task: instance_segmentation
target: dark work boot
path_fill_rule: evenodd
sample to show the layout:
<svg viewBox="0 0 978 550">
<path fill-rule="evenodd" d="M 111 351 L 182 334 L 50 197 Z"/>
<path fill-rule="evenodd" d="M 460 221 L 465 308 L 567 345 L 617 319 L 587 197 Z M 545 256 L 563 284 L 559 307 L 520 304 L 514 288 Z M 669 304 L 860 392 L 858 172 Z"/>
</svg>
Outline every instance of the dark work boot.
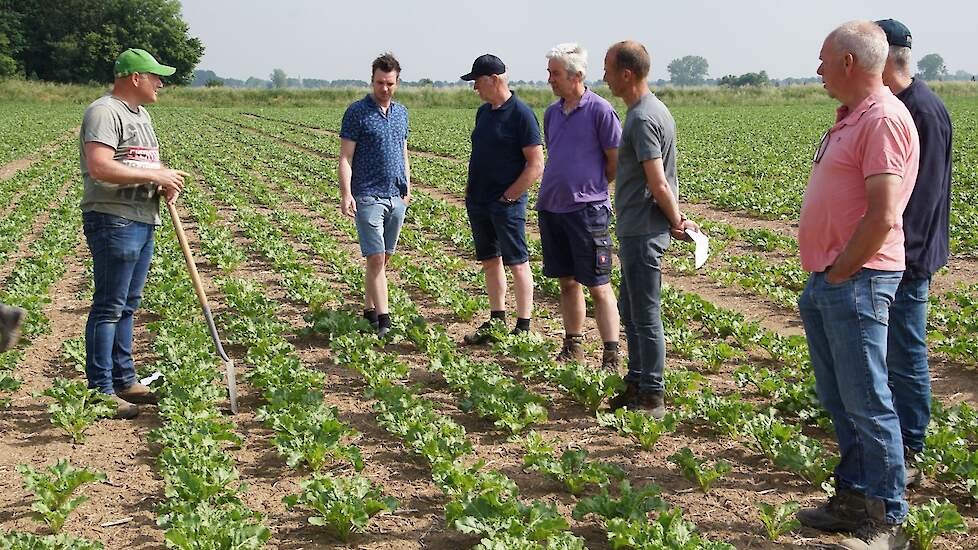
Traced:
<svg viewBox="0 0 978 550">
<path fill-rule="evenodd" d="M 864 496 L 859 492 L 846 488 L 837 489 L 836 495 L 829 497 L 828 501 L 817 507 L 801 509 L 796 514 L 796 518 L 804 526 L 828 532 L 850 532 L 859 528 L 866 519 Z"/>
<path fill-rule="evenodd" d="M 629 406 L 636 398 L 638 394 L 638 385 L 635 383 L 626 382 L 626 388 L 608 401 L 609 407 L 612 411 Z"/>
<path fill-rule="evenodd" d="M 664 395 L 662 391 L 640 391 L 632 403 L 625 406 L 632 410 L 648 413 L 657 420 L 661 420 L 665 415 Z"/>
<path fill-rule="evenodd" d="M 584 359 L 583 337 L 580 335 L 569 334 L 564 337 L 562 348 L 556 357 L 556 362 L 561 363 L 576 362 L 583 363 Z"/>
<path fill-rule="evenodd" d="M 924 477 L 923 473 L 918 464 L 915 457 L 917 453 L 909 448 L 904 448 L 905 466 L 905 485 L 906 489 L 918 487 L 922 482 Z"/>
<path fill-rule="evenodd" d="M 886 523 L 884 501 L 865 497 L 865 518 L 863 523 L 856 531 L 853 537 L 844 539 L 836 547 L 847 550 L 908 550 L 909 542 L 901 524 L 892 524 Z"/>
</svg>

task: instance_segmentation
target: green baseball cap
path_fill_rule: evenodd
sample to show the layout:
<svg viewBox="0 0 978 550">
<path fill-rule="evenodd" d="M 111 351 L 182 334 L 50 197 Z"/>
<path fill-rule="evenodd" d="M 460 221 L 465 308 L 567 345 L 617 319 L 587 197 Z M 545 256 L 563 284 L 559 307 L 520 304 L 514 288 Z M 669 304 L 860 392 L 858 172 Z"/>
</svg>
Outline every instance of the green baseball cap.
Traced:
<svg viewBox="0 0 978 550">
<path fill-rule="evenodd" d="M 117 59 L 114 66 L 114 73 L 116 78 L 120 78 L 135 73 L 150 73 L 162 76 L 170 76 L 177 70 L 173 67 L 160 64 L 151 54 L 144 50 L 140 49 L 130 48 L 123 52 Z"/>
</svg>

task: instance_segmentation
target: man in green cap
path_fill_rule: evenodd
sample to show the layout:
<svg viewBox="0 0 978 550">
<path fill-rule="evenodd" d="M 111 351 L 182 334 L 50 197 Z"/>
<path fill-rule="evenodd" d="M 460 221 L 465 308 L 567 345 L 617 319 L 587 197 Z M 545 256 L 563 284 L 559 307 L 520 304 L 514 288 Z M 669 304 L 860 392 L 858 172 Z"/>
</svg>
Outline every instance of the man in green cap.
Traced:
<svg viewBox="0 0 978 550">
<path fill-rule="evenodd" d="M 86 373 L 89 387 L 108 395 L 118 404 L 117 418 L 131 419 L 138 415 L 137 403 L 156 403 L 157 396 L 137 381 L 131 353 L 134 312 L 140 303 L 154 245 L 154 228 L 160 224 L 159 196 L 172 203 L 182 190 L 187 172 L 165 168 L 160 161 L 159 146 L 149 114 L 143 105 L 154 103 L 163 84 L 161 77 L 173 75 L 175 68 L 162 65 L 149 53 L 140 49 L 128 49 L 119 56 L 115 64 L 115 82 L 111 93 L 96 100 L 86 109 L 80 132 L 80 164 L 84 182 L 82 205 L 84 231 L 93 262 L 95 290 L 86 328 Z"/>
</svg>

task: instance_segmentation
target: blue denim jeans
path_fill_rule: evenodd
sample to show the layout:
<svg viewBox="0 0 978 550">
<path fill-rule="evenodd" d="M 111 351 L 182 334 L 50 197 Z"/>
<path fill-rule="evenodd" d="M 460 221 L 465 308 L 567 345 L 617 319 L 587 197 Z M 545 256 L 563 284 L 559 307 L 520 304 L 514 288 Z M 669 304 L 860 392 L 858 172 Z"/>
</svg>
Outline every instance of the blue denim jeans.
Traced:
<svg viewBox="0 0 978 550">
<path fill-rule="evenodd" d="M 888 523 L 901 523 L 907 514 L 908 506 L 904 496 L 905 470 L 900 425 L 888 383 L 886 358 L 889 309 L 903 273 L 863 269 L 841 284 L 828 284 L 823 273 L 812 273 L 799 300 L 799 309 L 804 326 L 816 382 L 816 390 L 821 403 L 832 418 L 840 451 L 840 462 L 835 471 L 837 488 L 849 488 L 884 502 Z"/>
<path fill-rule="evenodd" d="M 619 255 L 621 266 L 621 279 L 619 293 L 619 313 L 624 326 L 628 348 L 628 372 L 624 379 L 627 383 L 638 384 L 640 392 L 663 392 L 663 377 L 665 362 L 665 339 L 661 316 L 661 258 L 671 239 L 668 232 L 645 235 L 619 238 Z"/>
<path fill-rule="evenodd" d="M 354 197 L 357 208 L 355 223 L 357 229 L 362 256 L 366 257 L 383 253 L 394 255 L 401 228 L 403 224 L 407 207 L 402 198 L 396 195 L 391 197 L 359 196 Z"/>
<path fill-rule="evenodd" d="M 130 386 L 137 380 L 131 353 L 133 330 L 133 314 L 140 304 L 154 246 L 154 226 L 99 212 L 84 212 L 83 217 L 83 229 L 93 260 L 94 295 L 86 327 L 86 374 L 89 386 L 109 395 Z"/>
<path fill-rule="evenodd" d="M 887 364 L 889 375 L 889 384 L 900 423 L 904 446 L 916 453 L 923 450 L 926 431 L 930 418 L 931 388 L 926 337 L 930 278 L 912 278 L 904 277 L 897 290 L 894 301 L 890 307 L 887 346 Z"/>
</svg>

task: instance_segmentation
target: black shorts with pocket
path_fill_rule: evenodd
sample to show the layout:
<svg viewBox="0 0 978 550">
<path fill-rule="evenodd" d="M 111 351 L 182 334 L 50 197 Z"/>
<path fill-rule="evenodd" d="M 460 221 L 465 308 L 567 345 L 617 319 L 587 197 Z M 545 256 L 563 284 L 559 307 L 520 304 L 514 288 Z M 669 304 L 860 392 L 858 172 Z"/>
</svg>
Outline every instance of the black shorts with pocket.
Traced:
<svg viewBox="0 0 978 550">
<path fill-rule="evenodd" d="M 577 211 L 566 213 L 556 213 L 540 211 L 538 216 L 543 256 L 543 271 L 545 276 L 553 278 L 573 277 L 578 282 L 587 287 L 596 287 L 609 283 L 612 266 L 612 243 L 609 232 L 610 209 L 605 202 L 589 203 Z"/>
</svg>

